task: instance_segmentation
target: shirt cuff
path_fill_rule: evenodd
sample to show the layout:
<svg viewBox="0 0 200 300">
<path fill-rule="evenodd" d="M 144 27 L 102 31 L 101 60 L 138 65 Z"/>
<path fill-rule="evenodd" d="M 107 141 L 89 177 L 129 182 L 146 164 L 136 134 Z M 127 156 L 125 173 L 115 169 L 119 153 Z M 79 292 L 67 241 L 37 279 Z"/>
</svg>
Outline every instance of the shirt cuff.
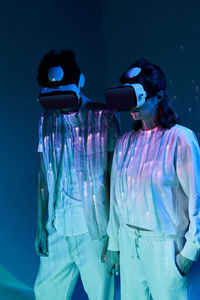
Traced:
<svg viewBox="0 0 200 300">
<path fill-rule="evenodd" d="M 193 261 L 197 261 L 199 256 L 200 251 L 200 247 L 198 243 L 199 242 L 193 241 L 195 242 L 189 241 L 187 240 L 184 247 L 180 253 L 183 256 Z"/>
<path fill-rule="evenodd" d="M 111 251 L 119 251 L 120 249 L 119 250 L 118 236 L 113 237 L 112 235 L 112 239 L 110 236 L 109 239 L 108 247 L 107 249 Z"/>
</svg>

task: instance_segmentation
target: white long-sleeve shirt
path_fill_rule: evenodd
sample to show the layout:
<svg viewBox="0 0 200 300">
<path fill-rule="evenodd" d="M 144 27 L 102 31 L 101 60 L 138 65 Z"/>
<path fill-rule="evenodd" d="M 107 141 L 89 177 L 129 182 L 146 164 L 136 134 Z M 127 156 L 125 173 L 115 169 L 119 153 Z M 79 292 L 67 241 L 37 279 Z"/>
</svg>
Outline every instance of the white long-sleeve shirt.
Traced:
<svg viewBox="0 0 200 300">
<path fill-rule="evenodd" d="M 162 232 L 171 234 L 177 236 L 186 237 L 186 242 L 184 247 L 181 252 L 182 255 L 192 260 L 196 260 L 198 256 L 200 247 L 200 149 L 195 134 L 189 129 L 179 125 L 175 125 L 170 129 L 161 129 L 157 127 L 151 130 L 144 131 L 141 129 L 138 131 L 132 131 L 119 138 L 115 149 L 112 168 L 111 182 L 110 217 L 108 228 L 109 242 L 108 250 L 119 251 L 118 234 L 120 224 L 128 224 L 133 225 L 157 232 Z"/>
</svg>

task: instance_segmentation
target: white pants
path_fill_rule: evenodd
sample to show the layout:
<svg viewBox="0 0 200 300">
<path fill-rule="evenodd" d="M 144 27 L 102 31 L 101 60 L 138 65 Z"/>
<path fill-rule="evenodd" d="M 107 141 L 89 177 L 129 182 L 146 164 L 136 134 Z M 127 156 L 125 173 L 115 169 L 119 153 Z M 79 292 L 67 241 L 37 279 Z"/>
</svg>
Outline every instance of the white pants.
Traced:
<svg viewBox="0 0 200 300">
<path fill-rule="evenodd" d="M 106 239 L 96 240 L 91 240 L 89 233 L 82 234 L 78 236 L 68 237 L 66 238 L 54 229 L 49 235 L 49 257 L 40 257 L 40 266 L 38 276 L 37 276 L 34 288 L 36 300 L 70 300 L 79 274 L 79 272 L 81 277 L 84 288 L 90 300 L 114 300 L 114 276 L 107 273 L 107 269 L 105 264 L 101 262 L 102 251 L 105 244 Z"/>
<path fill-rule="evenodd" d="M 126 225 L 125 227 L 121 227 L 119 235 L 120 251 L 121 296 L 121 300 L 145 300 L 149 299 L 158 300 L 187 300 L 188 298 L 187 288 L 188 282 L 188 276 L 182 276 L 176 265 L 175 256 L 182 248 L 185 241 L 181 238 L 174 239 L 174 237 L 166 234 L 147 231 L 136 230 L 131 228 Z"/>
</svg>

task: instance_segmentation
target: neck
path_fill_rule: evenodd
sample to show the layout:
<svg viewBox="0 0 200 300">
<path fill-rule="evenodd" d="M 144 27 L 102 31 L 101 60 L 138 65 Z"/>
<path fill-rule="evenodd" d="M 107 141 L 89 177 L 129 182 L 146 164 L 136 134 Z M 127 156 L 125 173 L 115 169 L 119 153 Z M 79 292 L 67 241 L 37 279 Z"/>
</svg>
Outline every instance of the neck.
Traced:
<svg viewBox="0 0 200 300">
<path fill-rule="evenodd" d="M 150 130 L 154 128 L 158 125 L 158 121 L 156 116 L 150 119 L 145 120 L 141 120 L 142 122 L 142 130 Z"/>
</svg>

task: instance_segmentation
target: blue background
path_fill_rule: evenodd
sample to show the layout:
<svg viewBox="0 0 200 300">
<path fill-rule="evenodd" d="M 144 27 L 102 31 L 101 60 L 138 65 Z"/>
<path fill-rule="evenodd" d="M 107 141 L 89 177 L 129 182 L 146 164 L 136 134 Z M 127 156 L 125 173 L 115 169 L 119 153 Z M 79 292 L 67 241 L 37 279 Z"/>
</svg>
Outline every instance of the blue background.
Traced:
<svg viewBox="0 0 200 300">
<path fill-rule="evenodd" d="M 174 107 L 181 117 L 182 124 L 192 129 L 199 137 L 200 131 L 199 111 L 200 111 L 199 79 L 200 56 L 200 23 L 199 18 L 200 2 L 196 0 L 186 1 L 171 0 L 165 1 L 154 0 L 150 1 L 146 0 L 137 1 L 133 0 L 116 1 L 84 0 L 46 0 L 38 1 L 12 0 L 7 3 L 2 1 L 0 12 L 0 26 L 1 36 L 0 59 L 1 64 L 0 81 L 1 113 L 0 121 L 1 127 L 1 148 L 0 163 L 1 167 L 0 180 L 1 184 L 0 195 L 0 236 L 1 240 L 0 255 L 0 263 L 13 275 L 28 286 L 33 286 L 38 268 L 39 260 L 34 251 L 34 243 L 36 223 L 36 210 L 35 187 L 38 164 L 37 147 L 37 137 L 38 125 L 41 109 L 36 100 L 39 88 L 36 83 L 37 67 L 44 53 L 53 48 L 73 49 L 76 54 L 77 60 L 86 77 L 86 86 L 83 90 L 88 97 L 100 102 L 104 102 L 104 89 L 118 82 L 118 78 L 125 69 L 138 58 L 144 57 L 152 62 L 161 66 L 167 76 L 169 89 Z M 191 299 L 199 300 L 198 295 L 200 291 L 200 263 L 195 263 L 192 267 L 192 288 Z M 123 132 L 131 129 L 132 123 L 130 116 L 124 113 L 121 115 Z M 87 299 L 79 280 L 73 299 Z M 3 278 L 0 271 L 0 284 Z"/>
</svg>

